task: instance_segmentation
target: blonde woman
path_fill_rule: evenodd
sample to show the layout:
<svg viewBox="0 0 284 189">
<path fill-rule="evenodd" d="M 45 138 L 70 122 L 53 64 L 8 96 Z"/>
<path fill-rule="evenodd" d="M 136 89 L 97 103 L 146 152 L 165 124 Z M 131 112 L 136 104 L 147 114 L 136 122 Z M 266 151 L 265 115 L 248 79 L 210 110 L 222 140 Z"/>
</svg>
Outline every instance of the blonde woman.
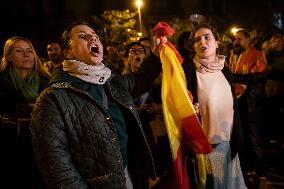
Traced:
<svg viewBox="0 0 284 189">
<path fill-rule="evenodd" d="M 13 187 L 13 186 L 18 187 L 19 182 L 21 187 L 33 188 L 33 186 L 37 187 L 38 175 L 32 156 L 32 149 L 30 144 L 29 146 L 29 122 L 32 105 L 49 80 L 49 75 L 43 68 L 39 58 L 31 42 L 26 38 L 18 36 L 15 36 L 10 38 L 5 42 L 3 56 L 0 67 L 0 126 L 1 130 L 0 135 L 1 161 L 1 171 L 3 176 L 0 188 Z M 27 173 L 28 169 L 32 172 Z"/>
</svg>

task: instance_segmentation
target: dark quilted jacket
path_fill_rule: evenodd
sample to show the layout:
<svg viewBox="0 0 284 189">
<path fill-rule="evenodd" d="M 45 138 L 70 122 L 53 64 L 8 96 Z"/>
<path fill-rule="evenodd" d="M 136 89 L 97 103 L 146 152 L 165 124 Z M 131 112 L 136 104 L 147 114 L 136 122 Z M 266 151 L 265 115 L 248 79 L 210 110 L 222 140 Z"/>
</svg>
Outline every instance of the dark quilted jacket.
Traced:
<svg viewBox="0 0 284 189">
<path fill-rule="evenodd" d="M 59 79 L 54 76 L 49 87 L 45 90 L 37 100 L 32 113 L 31 129 L 35 158 L 46 181 L 48 188 L 85 189 L 85 188 L 102 189 L 119 189 L 126 188 L 125 181 L 123 162 L 115 129 L 111 119 L 104 107 L 100 105 L 96 100 L 85 91 L 76 87 L 72 81 L 72 77 L 62 70 L 59 75 L 64 75 L 65 79 Z M 129 169 L 139 173 L 155 177 L 155 171 L 152 156 L 136 110 L 131 95 L 137 95 L 145 91 L 151 84 L 162 68 L 158 59 L 152 57 L 145 65 L 144 69 L 147 73 L 147 78 L 141 72 L 136 75 L 130 75 L 123 78 L 117 75 L 113 75 L 104 86 L 108 98 L 112 98 L 121 108 L 124 114 L 127 123 L 129 139 L 128 156 L 129 161 L 128 165 Z"/>
</svg>

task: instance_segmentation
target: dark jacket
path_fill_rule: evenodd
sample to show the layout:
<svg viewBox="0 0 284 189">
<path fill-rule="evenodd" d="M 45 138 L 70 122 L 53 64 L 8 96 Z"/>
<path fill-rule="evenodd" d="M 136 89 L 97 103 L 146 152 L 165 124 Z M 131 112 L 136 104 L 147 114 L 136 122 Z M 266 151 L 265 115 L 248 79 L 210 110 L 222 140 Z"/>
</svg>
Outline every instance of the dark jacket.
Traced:
<svg viewBox="0 0 284 189">
<path fill-rule="evenodd" d="M 228 67 L 225 66 L 222 71 L 222 72 L 229 83 L 230 85 L 234 100 L 233 104 L 234 112 L 233 125 L 230 142 L 231 149 L 232 153 L 232 157 L 234 157 L 238 151 L 239 152 L 241 150 L 243 143 L 243 131 L 240 119 L 238 108 L 234 91 L 234 78 Z M 192 60 L 186 60 L 182 65 L 183 67 L 187 82 L 187 86 L 188 90 L 192 93 L 193 97 L 193 103 L 197 103 L 198 102 L 197 89 L 197 84 L 196 69 L 194 64 Z"/>
<path fill-rule="evenodd" d="M 2 176 L 0 184 L 0 188 L 17 188 L 21 187 L 26 188 L 38 188 L 36 183 L 43 184 L 39 182 L 40 176 L 33 160 L 32 155 L 32 149 L 30 144 L 29 125 L 29 120 L 33 102 L 28 102 L 20 95 L 16 92 L 10 79 L 8 69 L 0 74 L 0 149 L 1 153 L 0 160 L 0 171 Z M 49 79 L 40 75 L 40 83 L 38 91 L 40 93 L 48 83 Z"/>
<path fill-rule="evenodd" d="M 8 69 L 7 68 L 4 72 L 0 73 L 0 105 L 1 103 L 0 110 L 0 117 L 5 116 L 3 115 L 10 116 L 16 118 L 17 116 L 17 104 L 32 103 L 34 102 L 26 102 L 26 101 L 23 97 L 18 94 L 17 93 L 13 86 L 12 82 L 10 81 Z M 43 76 L 40 76 L 40 82 L 38 92 L 40 93 L 45 87 L 48 83 L 50 79 Z"/>
<path fill-rule="evenodd" d="M 235 83 L 239 83 L 246 84 L 247 86 L 243 94 L 240 98 L 244 98 L 246 102 L 247 106 L 246 111 L 250 112 L 255 111 L 258 107 L 263 105 L 265 98 L 265 84 L 267 77 L 268 72 L 263 72 L 265 73 L 244 74 L 233 74 L 234 76 L 234 81 Z"/>
<path fill-rule="evenodd" d="M 268 75 L 268 79 L 275 80 L 283 82 L 284 80 L 284 50 L 280 51 L 282 52 L 277 52 L 273 51 L 269 52 L 267 59 L 267 66 L 270 67 L 270 71 Z"/>
<path fill-rule="evenodd" d="M 35 157 L 47 184 L 48 188 L 85 189 L 85 188 L 104 189 L 119 189 L 126 188 L 124 170 L 122 157 L 120 151 L 118 138 L 110 116 L 105 107 L 101 105 L 84 89 L 77 87 L 73 77 L 63 71 L 59 71 L 53 75 L 50 85 L 37 100 L 33 110 L 31 127 L 33 144 Z M 105 83 L 104 88 L 108 99 L 111 99 L 120 107 L 126 121 L 128 130 L 128 166 L 130 171 L 155 177 L 155 171 L 152 156 L 137 112 L 131 95 L 139 95 L 149 88 L 151 84 L 162 68 L 157 57 L 149 57 L 148 61 L 144 63 L 144 68 L 145 74 L 140 72 L 134 75 L 128 75 L 124 77 L 117 75 L 112 75 L 110 79 Z"/>
<path fill-rule="evenodd" d="M 17 93 L 16 89 L 13 86 L 13 84 L 9 76 L 8 67 L 4 72 L 0 73 L 0 128 L 4 129 L 9 128 L 11 129 L 13 126 L 17 131 L 18 123 L 18 118 L 22 118 L 29 119 L 32 108 L 32 104 L 35 102 L 29 102 L 24 99 L 21 95 Z M 43 90 L 48 83 L 50 79 L 40 75 L 40 81 L 38 91 L 39 94 Z M 2 132 L 1 135 L 2 133 L 5 137 L 5 133 Z"/>
</svg>

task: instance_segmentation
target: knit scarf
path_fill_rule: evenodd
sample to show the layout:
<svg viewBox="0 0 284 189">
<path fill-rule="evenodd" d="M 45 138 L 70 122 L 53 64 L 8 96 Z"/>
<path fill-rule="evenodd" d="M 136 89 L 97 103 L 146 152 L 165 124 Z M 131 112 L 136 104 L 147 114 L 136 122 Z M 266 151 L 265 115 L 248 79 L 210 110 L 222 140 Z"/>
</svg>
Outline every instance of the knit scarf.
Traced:
<svg viewBox="0 0 284 189">
<path fill-rule="evenodd" d="M 69 74 L 78 78 L 89 83 L 103 85 L 111 75 L 111 70 L 108 68 L 102 63 L 99 65 L 90 65 L 80 61 L 74 60 L 67 60 L 63 61 L 63 70 L 69 73 Z"/>
<path fill-rule="evenodd" d="M 196 68 L 197 71 L 204 74 L 207 73 L 213 73 L 222 70 L 224 66 L 225 58 L 227 58 L 223 55 L 218 55 L 214 61 L 206 60 L 208 59 L 201 58 L 197 56 L 195 56 L 193 60 L 195 64 Z"/>
<path fill-rule="evenodd" d="M 22 79 L 16 70 L 12 67 L 10 67 L 9 70 L 9 75 L 12 82 L 13 86 L 19 95 L 23 97 L 23 99 L 27 101 L 28 102 L 32 102 L 38 97 L 39 79 L 40 81 L 38 73 L 34 71 L 29 72 L 26 78 L 24 79 Z"/>
</svg>

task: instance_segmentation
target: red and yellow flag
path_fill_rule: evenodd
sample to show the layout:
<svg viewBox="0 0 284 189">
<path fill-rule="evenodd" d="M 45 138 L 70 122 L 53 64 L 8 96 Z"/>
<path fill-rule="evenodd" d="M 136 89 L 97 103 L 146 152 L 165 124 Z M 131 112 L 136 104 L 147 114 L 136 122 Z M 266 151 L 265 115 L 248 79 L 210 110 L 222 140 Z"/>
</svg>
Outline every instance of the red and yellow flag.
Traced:
<svg viewBox="0 0 284 189">
<path fill-rule="evenodd" d="M 197 154 L 205 154 L 211 152 L 211 147 L 202 129 L 201 124 L 195 111 L 192 103 L 190 91 L 187 90 L 186 84 L 186 79 L 181 65 L 183 60 L 173 45 L 168 41 L 165 43 L 160 43 L 160 57 L 162 64 L 162 93 L 161 91 L 164 117 L 173 158 L 173 164 L 177 189 L 190 189 L 183 151 L 184 146 L 191 149 Z M 161 37 L 174 34 L 174 31 L 167 23 L 161 22 L 154 27 L 153 32 L 156 37 Z M 201 177 L 204 181 L 205 173 L 203 169 Z M 197 156 L 200 160 L 200 155 Z"/>
</svg>

